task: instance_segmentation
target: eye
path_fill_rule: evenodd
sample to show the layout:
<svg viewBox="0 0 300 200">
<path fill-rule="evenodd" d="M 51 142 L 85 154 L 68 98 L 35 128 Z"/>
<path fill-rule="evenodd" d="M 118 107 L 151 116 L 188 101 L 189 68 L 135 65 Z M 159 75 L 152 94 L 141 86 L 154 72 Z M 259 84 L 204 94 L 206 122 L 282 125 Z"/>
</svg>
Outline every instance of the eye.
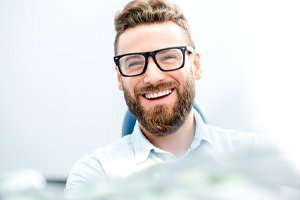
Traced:
<svg viewBox="0 0 300 200">
<path fill-rule="evenodd" d="M 166 55 L 160 59 L 163 61 L 169 61 L 176 60 L 179 58 L 175 55 L 171 54 L 170 55 Z"/>
<path fill-rule="evenodd" d="M 167 51 L 169 52 L 164 52 L 158 55 L 157 58 L 158 62 L 163 63 L 172 63 L 176 62 L 181 59 L 180 54 L 176 51 Z"/>
<path fill-rule="evenodd" d="M 178 62 L 176 61 L 181 60 L 182 55 L 182 51 L 181 53 L 180 49 L 175 48 L 173 49 L 169 49 L 161 51 L 156 54 L 156 58 L 159 62 L 166 63 L 166 64 L 169 63 Z"/>
<path fill-rule="evenodd" d="M 121 58 L 122 60 L 121 59 L 122 63 L 122 66 L 128 69 L 143 67 L 145 62 L 145 60 L 143 56 L 139 55 L 127 55 L 129 56 L 125 56 Z"/>
<path fill-rule="evenodd" d="M 127 68 L 132 68 L 139 67 L 144 65 L 144 62 L 140 60 L 134 60 L 136 61 L 131 61 L 126 64 Z"/>
</svg>

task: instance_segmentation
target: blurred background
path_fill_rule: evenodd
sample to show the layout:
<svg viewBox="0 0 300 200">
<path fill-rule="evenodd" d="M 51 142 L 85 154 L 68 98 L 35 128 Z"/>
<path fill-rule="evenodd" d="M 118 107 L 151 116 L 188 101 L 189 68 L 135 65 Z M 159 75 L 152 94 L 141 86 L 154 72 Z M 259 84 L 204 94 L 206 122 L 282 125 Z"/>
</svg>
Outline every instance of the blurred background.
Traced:
<svg viewBox="0 0 300 200">
<path fill-rule="evenodd" d="M 34 169 L 42 173 L 48 181 L 64 181 L 75 161 L 99 147 L 118 139 L 121 135 L 121 126 L 126 107 L 123 98 L 123 93 L 118 90 L 113 60 L 113 44 L 115 35 L 113 21 L 116 11 L 121 9 L 128 1 L 122 0 L 115 1 L 79 0 L 54 0 L 48 1 L 0 0 L 0 174 L 5 174 L 11 171 L 25 168 Z M 192 1 L 174 0 L 184 11 L 189 21 L 197 49 L 201 55 L 201 62 L 204 74 L 203 79 L 197 82 L 197 98 L 203 103 L 209 123 L 220 127 L 267 133 L 274 137 L 287 156 L 298 166 L 300 166 L 298 138 L 300 138 L 300 129 L 298 123 L 300 108 L 299 81 L 300 30 L 299 23 L 300 15 L 298 2 L 291 0 L 282 1 L 260 0 L 249 1 L 231 0 L 206 0 Z"/>
</svg>

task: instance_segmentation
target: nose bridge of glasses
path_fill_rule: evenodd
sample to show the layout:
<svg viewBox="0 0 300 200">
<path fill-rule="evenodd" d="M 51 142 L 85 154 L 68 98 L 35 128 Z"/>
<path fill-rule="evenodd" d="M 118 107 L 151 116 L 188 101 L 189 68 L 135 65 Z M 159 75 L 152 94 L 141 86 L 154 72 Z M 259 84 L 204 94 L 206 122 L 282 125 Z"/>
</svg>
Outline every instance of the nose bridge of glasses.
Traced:
<svg viewBox="0 0 300 200">
<path fill-rule="evenodd" d="M 153 84 L 160 81 L 164 79 L 165 76 L 164 73 L 161 68 L 157 62 L 155 57 L 156 53 L 157 52 L 147 52 L 147 54 L 145 54 L 145 76 L 146 74 L 145 81 L 148 82 L 152 82 Z"/>
<path fill-rule="evenodd" d="M 152 63 L 156 65 L 157 68 L 161 70 L 161 68 L 158 63 L 155 56 L 156 56 L 157 52 L 155 51 L 151 51 L 153 52 L 147 52 L 144 54 L 145 58 L 145 67 L 147 68 L 149 64 L 153 64 Z"/>
</svg>

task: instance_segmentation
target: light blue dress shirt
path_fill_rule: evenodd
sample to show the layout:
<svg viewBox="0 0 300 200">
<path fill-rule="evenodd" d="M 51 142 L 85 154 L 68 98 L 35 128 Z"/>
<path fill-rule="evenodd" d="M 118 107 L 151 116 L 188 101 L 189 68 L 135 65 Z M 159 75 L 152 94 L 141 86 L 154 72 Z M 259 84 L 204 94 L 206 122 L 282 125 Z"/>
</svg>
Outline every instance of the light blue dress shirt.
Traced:
<svg viewBox="0 0 300 200">
<path fill-rule="evenodd" d="M 102 148 L 100 148 L 76 162 L 69 175 L 65 191 L 66 194 L 76 193 L 83 188 L 96 183 L 107 183 L 111 180 L 119 178 L 126 178 L 134 173 L 159 163 L 172 162 L 177 161 L 192 155 L 207 156 L 213 157 L 219 154 L 226 153 L 241 148 L 247 147 L 256 148 L 256 146 L 260 146 L 269 145 L 269 140 L 265 135 L 261 134 L 246 132 L 242 132 L 234 130 L 223 129 L 208 125 L 203 122 L 200 115 L 194 109 L 194 120 L 196 124 L 195 135 L 192 143 L 186 153 L 179 159 L 170 153 L 156 147 L 148 141 L 142 133 L 137 122 L 132 134 L 121 138 L 114 143 Z"/>
</svg>

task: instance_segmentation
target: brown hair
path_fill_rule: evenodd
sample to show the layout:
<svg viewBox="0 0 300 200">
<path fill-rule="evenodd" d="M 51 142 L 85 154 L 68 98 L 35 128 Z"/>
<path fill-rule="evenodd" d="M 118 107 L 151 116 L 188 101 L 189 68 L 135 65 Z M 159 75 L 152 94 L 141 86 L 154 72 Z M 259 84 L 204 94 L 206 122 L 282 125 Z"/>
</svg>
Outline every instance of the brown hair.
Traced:
<svg viewBox="0 0 300 200">
<path fill-rule="evenodd" d="M 186 33 L 188 45 L 189 45 L 195 48 L 191 35 L 188 23 L 185 17 L 180 9 L 175 5 L 168 2 L 164 0 L 133 0 L 126 5 L 123 10 L 118 12 L 115 17 L 114 22 L 116 34 L 114 45 L 114 50 L 117 55 L 117 46 L 119 38 L 122 33 L 129 28 L 133 28 L 139 25 L 145 24 L 149 24 L 166 22 L 171 21 L 175 23 L 181 27 L 184 31 Z"/>
</svg>

